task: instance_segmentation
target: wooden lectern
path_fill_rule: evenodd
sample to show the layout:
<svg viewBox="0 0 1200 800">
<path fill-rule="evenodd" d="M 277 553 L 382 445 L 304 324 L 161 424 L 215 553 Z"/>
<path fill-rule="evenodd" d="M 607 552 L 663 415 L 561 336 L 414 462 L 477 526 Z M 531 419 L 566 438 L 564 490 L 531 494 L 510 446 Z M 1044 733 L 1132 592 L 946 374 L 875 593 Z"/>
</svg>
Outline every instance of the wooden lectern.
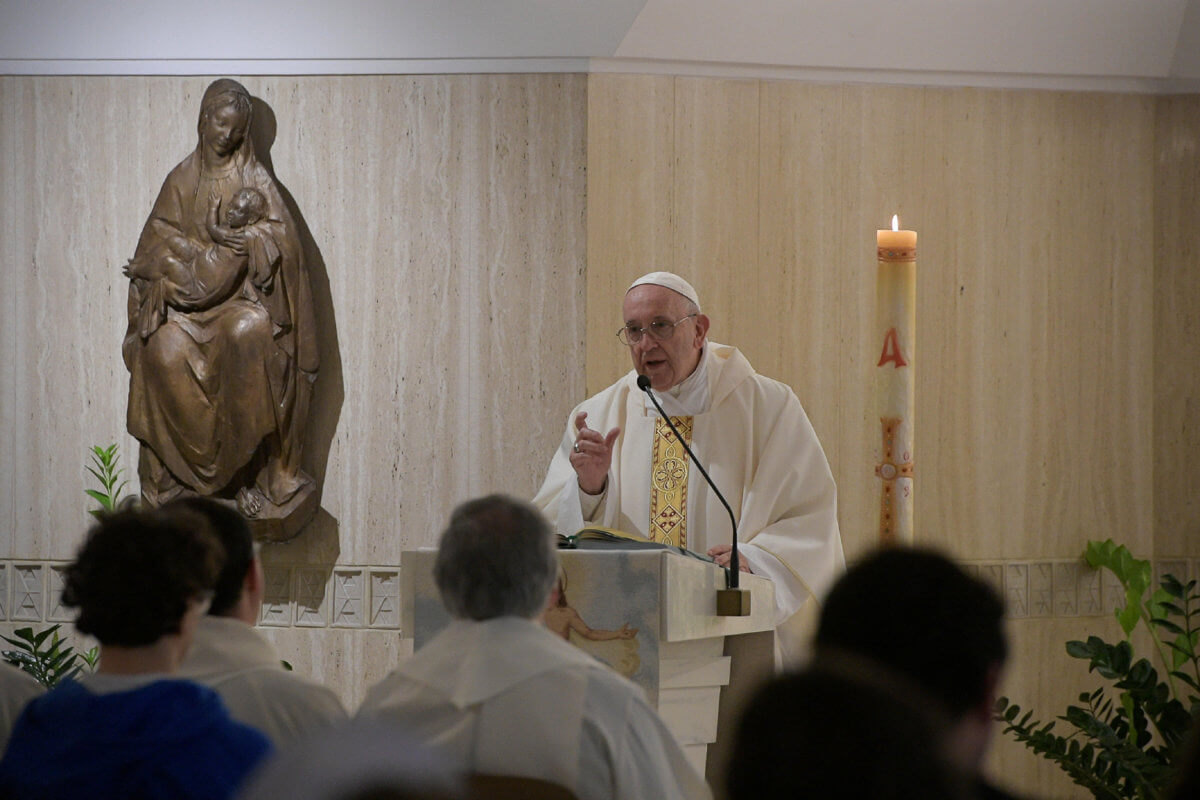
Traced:
<svg viewBox="0 0 1200 800">
<path fill-rule="evenodd" d="M 694 765 L 716 787 L 724 770 L 725 756 L 739 711 L 754 688 L 774 671 L 774 587 L 770 580 L 743 572 L 741 586 L 751 594 L 751 613 L 747 616 L 717 616 L 716 592 L 725 587 L 725 572 L 714 564 L 664 549 L 625 549 L 608 544 L 600 549 L 560 550 L 559 602 L 548 618 L 548 626 L 638 684 L 682 745 Z M 432 575 L 435 551 L 427 549 L 402 553 L 402 635 L 413 639 L 416 652 L 450 620 L 441 604 Z"/>
</svg>

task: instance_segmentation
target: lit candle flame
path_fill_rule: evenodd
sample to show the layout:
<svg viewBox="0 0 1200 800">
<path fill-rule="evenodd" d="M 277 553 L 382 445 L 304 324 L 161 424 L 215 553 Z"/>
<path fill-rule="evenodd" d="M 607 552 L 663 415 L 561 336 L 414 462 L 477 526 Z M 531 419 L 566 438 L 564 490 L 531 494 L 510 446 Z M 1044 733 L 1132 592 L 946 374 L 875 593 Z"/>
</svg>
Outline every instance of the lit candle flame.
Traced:
<svg viewBox="0 0 1200 800">
<path fill-rule="evenodd" d="M 898 215 L 894 214 L 892 220 L 892 231 L 899 231 L 899 226 Z"/>
</svg>

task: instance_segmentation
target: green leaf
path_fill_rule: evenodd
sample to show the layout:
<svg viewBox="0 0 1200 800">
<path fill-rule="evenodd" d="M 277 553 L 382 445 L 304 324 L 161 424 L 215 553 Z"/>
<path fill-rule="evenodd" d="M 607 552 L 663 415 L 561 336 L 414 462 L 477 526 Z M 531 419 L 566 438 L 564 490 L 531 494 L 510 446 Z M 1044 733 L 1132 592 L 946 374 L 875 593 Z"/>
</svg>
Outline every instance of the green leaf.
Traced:
<svg viewBox="0 0 1200 800">
<path fill-rule="evenodd" d="M 1190 675 L 1180 670 L 1174 670 L 1169 674 L 1179 679 L 1194 689 L 1200 692 L 1200 684 Z"/>
<path fill-rule="evenodd" d="M 1185 616 L 1184 610 L 1176 604 L 1169 601 L 1164 601 L 1159 603 L 1158 604 L 1159 608 L 1172 614 L 1178 616 Z"/>
<path fill-rule="evenodd" d="M 1126 606 L 1117 609 L 1114 614 L 1127 638 L 1132 633 L 1141 617 L 1139 606 L 1141 592 L 1136 592 L 1132 589 L 1128 589 L 1126 595 Z"/>
<path fill-rule="evenodd" d="M 36 647 L 40 647 L 48 637 L 57 633 L 60 625 L 57 624 L 42 631 L 33 637 L 33 643 Z"/>
<path fill-rule="evenodd" d="M 1174 634 L 1184 634 L 1185 632 L 1183 628 L 1167 619 L 1163 618 L 1152 618 L 1150 621 L 1152 625 L 1156 626 Z"/>
<path fill-rule="evenodd" d="M 1090 659 L 1092 656 L 1092 650 L 1082 641 L 1073 640 L 1066 643 L 1066 652 L 1073 657 L 1081 659 Z"/>
</svg>

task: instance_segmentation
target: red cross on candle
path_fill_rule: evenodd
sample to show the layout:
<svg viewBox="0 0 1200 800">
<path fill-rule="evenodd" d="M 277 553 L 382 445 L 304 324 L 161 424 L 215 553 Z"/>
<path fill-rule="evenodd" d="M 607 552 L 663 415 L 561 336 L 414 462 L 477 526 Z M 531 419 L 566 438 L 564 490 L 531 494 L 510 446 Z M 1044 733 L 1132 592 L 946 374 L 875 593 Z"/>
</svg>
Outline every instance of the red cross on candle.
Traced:
<svg viewBox="0 0 1200 800">
<path fill-rule="evenodd" d="M 896 542 L 895 513 L 895 483 L 898 478 L 913 478 L 914 466 L 910 453 L 904 453 L 898 462 L 894 455 L 894 449 L 896 430 L 902 421 L 898 418 L 881 418 L 883 433 L 882 462 L 875 467 L 875 474 L 884 481 L 881 499 L 880 524 L 880 542 L 884 544 L 892 544 Z"/>
</svg>

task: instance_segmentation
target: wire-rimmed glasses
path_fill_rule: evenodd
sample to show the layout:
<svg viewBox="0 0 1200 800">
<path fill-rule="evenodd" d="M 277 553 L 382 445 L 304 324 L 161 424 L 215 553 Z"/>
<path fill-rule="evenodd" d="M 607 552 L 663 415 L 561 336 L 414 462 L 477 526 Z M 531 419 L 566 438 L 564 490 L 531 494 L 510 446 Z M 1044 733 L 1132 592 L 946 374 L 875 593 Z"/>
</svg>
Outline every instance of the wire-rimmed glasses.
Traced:
<svg viewBox="0 0 1200 800">
<path fill-rule="evenodd" d="M 647 327 L 625 325 L 616 332 L 617 337 L 624 345 L 631 346 L 638 344 L 647 333 L 656 341 L 666 341 L 672 337 L 677 326 L 685 321 L 698 315 L 697 313 L 691 313 L 674 322 L 659 320 L 652 321 Z"/>
</svg>

